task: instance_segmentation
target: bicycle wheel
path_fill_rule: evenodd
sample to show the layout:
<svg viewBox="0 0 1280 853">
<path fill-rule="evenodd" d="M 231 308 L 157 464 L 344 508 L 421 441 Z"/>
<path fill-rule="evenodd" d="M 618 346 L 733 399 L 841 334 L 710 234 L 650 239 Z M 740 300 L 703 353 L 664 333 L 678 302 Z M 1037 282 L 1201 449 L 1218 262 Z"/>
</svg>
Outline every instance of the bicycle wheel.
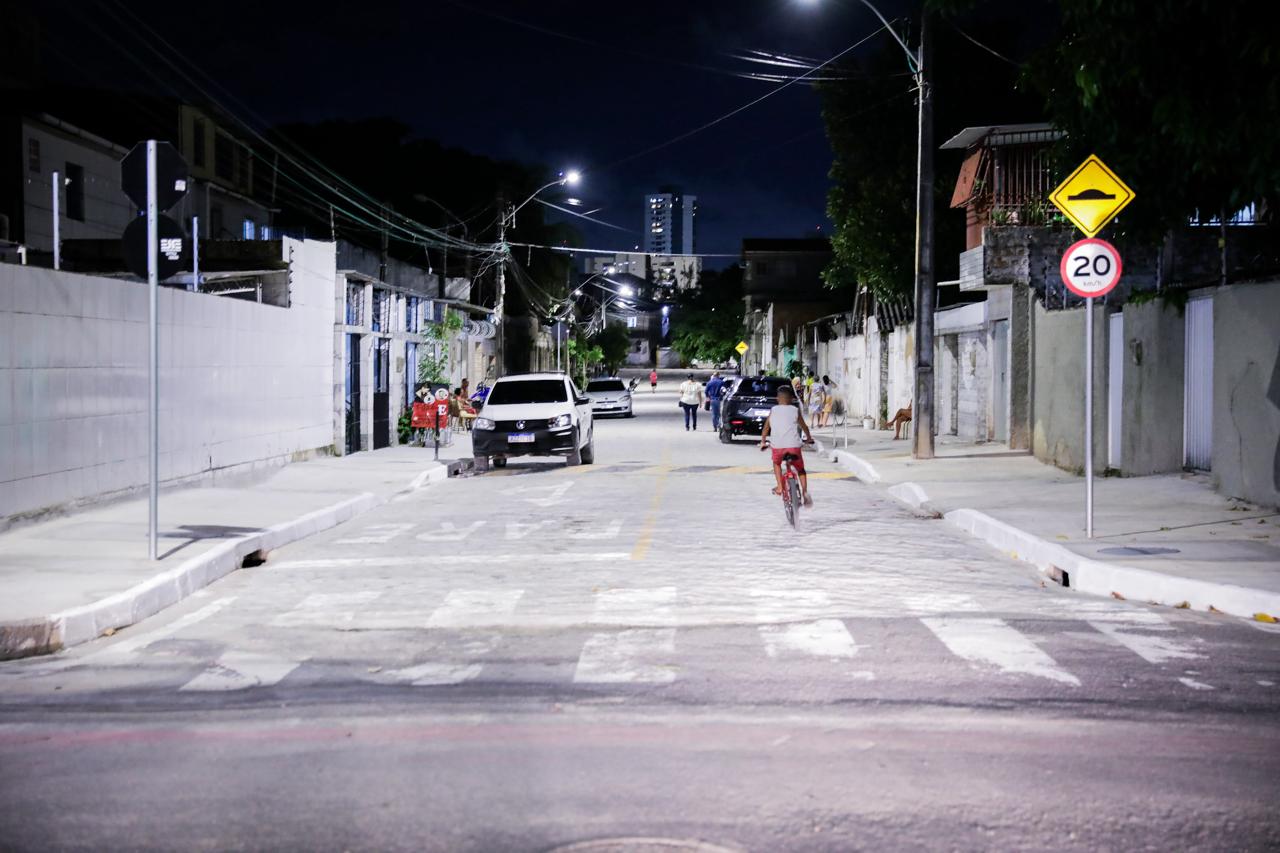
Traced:
<svg viewBox="0 0 1280 853">
<path fill-rule="evenodd" d="M 786 487 L 788 495 L 787 506 L 787 514 L 788 520 L 794 528 L 798 528 L 798 524 L 801 499 L 798 478 L 792 477 L 788 478 Z"/>
</svg>

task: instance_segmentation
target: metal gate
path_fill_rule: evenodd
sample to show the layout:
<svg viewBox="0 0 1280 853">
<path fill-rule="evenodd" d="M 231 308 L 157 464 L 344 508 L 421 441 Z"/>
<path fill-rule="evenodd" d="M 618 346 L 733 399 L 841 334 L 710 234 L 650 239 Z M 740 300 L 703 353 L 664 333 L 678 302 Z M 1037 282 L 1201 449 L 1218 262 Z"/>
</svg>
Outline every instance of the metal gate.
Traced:
<svg viewBox="0 0 1280 853">
<path fill-rule="evenodd" d="M 1184 407 L 1184 466 L 1192 470 L 1211 470 L 1213 409 L 1213 303 L 1211 297 L 1192 299 L 1188 301 L 1185 314 L 1185 382 Z"/>
<path fill-rule="evenodd" d="M 374 359 L 373 430 L 372 441 L 374 449 L 390 447 L 390 405 L 389 382 L 390 342 L 386 338 L 374 340 Z"/>
<path fill-rule="evenodd" d="M 1124 347 L 1123 312 L 1115 312 L 1109 318 L 1108 357 L 1108 467 L 1119 470 L 1122 464 L 1122 420 Z"/>
<path fill-rule="evenodd" d="M 1007 443 L 1009 428 L 1009 322 L 1005 320 L 993 322 L 992 345 L 992 384 L 993 440 Z"/>
<path fill-rule="evenodd" d="M 361 451 L 361 383 L 360 335 L 347 333 L 346 339 L 345 414 L 345 437 L 344 450 L 347 455 Z"/>
</svg>

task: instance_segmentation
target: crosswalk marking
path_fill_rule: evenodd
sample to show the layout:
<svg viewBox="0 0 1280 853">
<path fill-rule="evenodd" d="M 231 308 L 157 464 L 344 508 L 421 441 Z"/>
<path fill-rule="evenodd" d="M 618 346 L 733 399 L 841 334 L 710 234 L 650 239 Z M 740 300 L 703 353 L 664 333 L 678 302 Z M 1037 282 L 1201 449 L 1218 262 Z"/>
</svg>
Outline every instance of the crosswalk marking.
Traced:
<svg viewBox="0 0 1280 853">
<path fill-rule="evenodd" d="M 830 597 L 826 592 L 814 589 L 752 588 L 748 591 L 754 603 L 757 622 L 764 624 L 795 621 L 800 619 L 811 618 L 824 612 L 830 605 Z"/>
<path fill-rule="evenodd" d="M 676 624 L 673 607 L 676 597 L 676 586 L 649 588 L 617 588 L 602 590 L 596 594 L 594 611 L 590 621 L 595 624 L 665 626 Z"/>
<path fill-rule="evenodd" d="M 279 627 L 301 627 L 306 626 L 340 628 L 350 626 L 364 610 L 365 606 L 379 597 L 382 592 L 365 590 L 351 592 L 310 594 L 295 607 L 272 618 L 271 625 Z"/>
<path fill-rule="evenodd" d="M 675 628 L 642 628 L 595 634 L 588 639 L 582 649 L 574 675 L 574 681 L 578 683 L 670 683 L 676 679 L 676 671 L 670 661 L 675 649 Z"/>
<path fill-rule="evenodd" d="M 919 620 L 927 627 L 956 655 L 972 662 L 991 665 L 1006 673 L 1026 674 L 1076 686 L 1080 685 L 1079 678 L 1062 670 L 1052 658 L 1029 639 L 1002 620 L 994 618 L 963 618 L 930 617 Z"/>
<path fill-rule="evenodd" d="M 334 540 L 333 544 L 338 545 L 369 544 L 385 544 L 416 526 L 416 523 L 384 523 L 367 525 L 362 530 L 362 535 L 353 537 Z"/>
<path fill-rule="evenodd" d="M 563 564 L 626 561 L 631 559 L 629 552 L 579 552 L 545 553 L 530 551 L 517 554 L 479 554 L 472 556 L 458 556 L 448 558 L 452 564 L 485 566 L 514 563 L 542 563 Z M 301 559 L 268 564 L 272 570 L 300 569 L 391 568 L 405 566 L 430 567 L 440 559 L 436 556 L 423 555 L 411 557 L 366 557 Z"/>
<path fill-rule="evenodd" d="M 383 673 L 386 677 L 379 680 L 416 686 L 441 686 L 458 684 L 475 679 L 482 671 L 484 665 L 477 663 L 430 662 Z"/>
<path fill-rule="evenodd" d="M 203 672 L 183 685 L 179 690 L 185 692 L 235 691 L 256 687 L 268 687 L 278 683 L 300 665 L 301 661 L 283 659 L 272 656 L 240 651 L 228 651 L 219 657 L 217 661 Z"/>
<path fill-rule="evenodd" d="M 524 593 L 523 589 L 465 589 L 451 591 L 441 606 L 431 613 L 426 622 L 427 628 L 455 628 L 499 625 L 507 623 Z"/>
<path fill-rule="evenodd" d="M 776 658 L 787 652 L 796 652 L 817 657 L 836 659 L 853 657 L 859 649 L 843 621 L 836 619 L 821 619 L 815 621 L 792 624 L 770 625 L 759 625 L 758 630 L 763 641 L 767 655 L 771 658 Z"/>
<path fill-rule="evenodd" d="M 1154 664 L 1161 664 L 1170 660 L 1197 659 L 1204 657 L 1190 646 L 1173 637 L 1147 633 L 1141 633 L 1121 624 L 1092 621 L 1088 623 L 1097 631 L 1129 649 L 1148 662 Z"/>
</svg>

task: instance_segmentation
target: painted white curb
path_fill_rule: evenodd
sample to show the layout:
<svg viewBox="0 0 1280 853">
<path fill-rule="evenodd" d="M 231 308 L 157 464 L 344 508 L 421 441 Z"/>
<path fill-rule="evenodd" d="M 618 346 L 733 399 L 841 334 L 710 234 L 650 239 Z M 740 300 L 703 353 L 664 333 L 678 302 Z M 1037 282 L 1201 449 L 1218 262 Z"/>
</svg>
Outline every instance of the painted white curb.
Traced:
<svg viewBox="0 0 1280 853">
<path fill-rule="evenodd" d="M 929 500 L 927 495 L 918 484 L 911 482 L 904 482 L 889 487 L 887 491 L 891 496 L 910 507 L 918 509 Z"/>
<path fill-rule="evenodd" d="M 831 458 L 834 463 L 852 472 L 860 479 L 869 483 L 879 482 L 881 477 L 872 465 L 862 458 L 844 449 L 838 449 L 831 452 Z"/>
</svg>

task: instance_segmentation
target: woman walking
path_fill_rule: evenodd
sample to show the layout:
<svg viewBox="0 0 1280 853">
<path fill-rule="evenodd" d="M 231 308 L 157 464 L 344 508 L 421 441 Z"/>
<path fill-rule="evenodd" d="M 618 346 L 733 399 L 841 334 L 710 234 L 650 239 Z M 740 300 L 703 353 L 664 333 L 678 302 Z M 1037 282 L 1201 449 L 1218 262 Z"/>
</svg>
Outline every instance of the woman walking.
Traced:
<svg viewBox="0 0 1280 853">
<path fill-rule="evenodd" d="M 702 386 L 695 379 L 693 374 L 689 374 L 686 380 L 681 384 L 680 389 L 679 405 L 684 411 L 686 431 L 692 430 L 696 431 L 697 425 L 697 414 L 703 400 L 703 393 Z"/>
<path fill-rule="evenodd" d="M 830 380 L 829 376 L 824 374 L 822 378 L 822 382 L 824 387 L 824 399 L 821 411 L 821 417 L 819 426 L 824 428 L 830 425 L 834 407 L 836 388 L 834 383 Z"/>
<path fill-rule="evenodd" d="M 807 404 L 810 423 L 818 423 L 827 397 L 827 388 L 824 382 L 811 378 L 812 383 L 809 387 Z"/>
</svg>

